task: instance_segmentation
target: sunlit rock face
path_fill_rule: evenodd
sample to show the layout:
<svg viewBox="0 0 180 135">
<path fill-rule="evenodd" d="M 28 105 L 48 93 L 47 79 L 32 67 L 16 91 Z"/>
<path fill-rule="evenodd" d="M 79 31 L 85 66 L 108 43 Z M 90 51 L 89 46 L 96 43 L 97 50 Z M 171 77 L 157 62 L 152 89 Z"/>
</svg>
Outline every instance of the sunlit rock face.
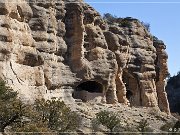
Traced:
<svg viewBox="0 0 180 135">
<path fill-rule="evenodd" d="M 130 26 L 120 26 L 106 23 L 102 18 L 98 12 L 91 7 L 80 0 L 76 2 L 65 0 L 53 0 L 49 1 L 43 0 L 39 2 L 32 0 L 20 0 L 17 2 L 7 1 L 0 1 L 0 77 L 4 80 L 15 90 L 19 92 L 20 97 L 24 100 L 29 100 L 33 101 L 36 98 L 43 97 L 47 99 L 54 97 L 62 98 L 65 101 L 73 104 L 76 98 L 80 98 L 86 102 L 95 98 L 100 98 L 102 103 L 108 103 L 112 104 L 119 103 L 135 106 L 158 107 L 163 111 L 169 113 L 169 107 L 165 90 L 165 79 L 168 72 L 167 65 L 167 56 L 165 52 L 165 47 L 164 43 L 157 40 L 153 40 L 152 36 L 140 22 L 136 19 L 130 18 L 125 18 Z"/>
</svg>

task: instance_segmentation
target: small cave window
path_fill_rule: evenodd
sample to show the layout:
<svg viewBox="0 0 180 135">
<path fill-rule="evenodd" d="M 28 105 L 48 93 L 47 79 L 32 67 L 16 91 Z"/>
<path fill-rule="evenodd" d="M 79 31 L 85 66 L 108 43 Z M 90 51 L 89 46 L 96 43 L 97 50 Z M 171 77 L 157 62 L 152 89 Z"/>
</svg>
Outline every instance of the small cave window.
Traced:
<svg viewBox="0 0 180 135">
<path fill-rule="evenodd" d="M 85 81 L 87 82 L 83 82 L 76 87 L 74 92 L 73 93 L 73 98 L 77 99 L 81 99 L 83 101 L 88 101 L 93 99 L 99 96 L 101 96 L 102 98 L 103 94 L 103 90 L 104 88 L 102 84 L 96 81 Z"/>
</svg>

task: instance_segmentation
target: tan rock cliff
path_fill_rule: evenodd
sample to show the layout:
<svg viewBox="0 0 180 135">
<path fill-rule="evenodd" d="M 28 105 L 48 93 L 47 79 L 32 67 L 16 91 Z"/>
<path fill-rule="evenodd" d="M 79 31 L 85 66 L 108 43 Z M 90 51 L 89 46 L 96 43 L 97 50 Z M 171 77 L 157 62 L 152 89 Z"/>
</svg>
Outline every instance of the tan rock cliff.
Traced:
<svg viewBox="0 0 180 135">
<path fill-rule="evenodd" d="M 42 0 L 38 2 L 34 0 L 13 2 L 12 0 L 0 1 L 0 77 L 8 83 L 13 89 L 18 91 L 22 100 L 29 100 L 33 101 L 35 98 L 42 97 L 48 98 L 55 97 L 61 98 L 68 103 L 75 103 L 75 99 L 79 98 L 84 101 L 88 101 L 100 97 L 101 102 L 113 104 L 118 102 L 129 105 L 134 106 L 159 107 L 163 111 L 169 113 L 169 107 L 165 90 L 165 79 L 168 72 L 167 65 L 167 56 L 165 52 L 165 45 L 156 41 L 153 42 L 153 37 L 137 19 L 129 18 L 124 19 L 129 22 L 130 27 L 114 25 L 108 25 L 102 18 L 93 8 L 79 0 L 79 2 L 73 2 L 66 0 L 52 0 L 50 1 Z"/>
</svg>

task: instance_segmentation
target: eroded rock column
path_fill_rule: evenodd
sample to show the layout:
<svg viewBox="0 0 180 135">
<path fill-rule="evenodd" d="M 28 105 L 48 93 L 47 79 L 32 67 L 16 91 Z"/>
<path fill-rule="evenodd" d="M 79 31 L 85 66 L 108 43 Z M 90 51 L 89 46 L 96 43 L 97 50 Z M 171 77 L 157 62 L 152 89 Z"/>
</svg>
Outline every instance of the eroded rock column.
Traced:
<svg viewBox="0 0 180 135">
<path fill-rule="evenodd" d="M 156 86 L 158 97 L 158 105 L 161 110 L 167 113 L 170 113 L 169 104 L 167 97 L 167 94 L 165 90 L 166 82 L 166 78 L 168 74 L 167 59 L 168 57 L 165 51 L 166 47 L 162 41 L 160 40 L 154 40 L 154 45 L 156 48 L 157 52 L 157 56 L 156 65 L 157 65 L 156 69 L 157 73 L 156 82 Z"/>
<path fill-rule="evenodd" d="M 81 3 L 70 3 L 70 2 L 66 4 L 67 11 L 66 14 L 65 22 L 66 28 L 66 40 L 68 47 L 68 52 L 67 57 L 69 65 L 70 63 L 71 69 L 75 72 L 79 72 L 82 70 L 83 66 L 83 50 L 84 34 L 83 16 L 82 11 L 83 10 L 81 5 L 79 4 Z"/>
</svg>

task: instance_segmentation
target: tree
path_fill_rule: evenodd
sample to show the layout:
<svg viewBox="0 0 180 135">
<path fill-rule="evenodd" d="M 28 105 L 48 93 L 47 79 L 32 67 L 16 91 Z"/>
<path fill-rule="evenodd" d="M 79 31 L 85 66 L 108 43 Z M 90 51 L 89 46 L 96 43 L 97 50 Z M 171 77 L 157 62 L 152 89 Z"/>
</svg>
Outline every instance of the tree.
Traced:
<svg viewBox="0 0 180 135">
<path fill-rule="evenodd" d="M 25 115 L 26 119 L 29 119 L 29 121 L 26 121 L 19 123 L 14 126 L 14 130 L 18 131 L 19 132 L 63 132 L 74 131 L 79 127 L 81 123 L 81 119 L 77 113 L 73 112 L 65 105 L 63 101 L 57 100 L 54 98 L 50 100 L 46 100 L 42 98 L 43 99 L 37 99 L 33 105 L 29 107 L 29 113 Z"/>
<path fill-rule="evenodd" d="M 81 123 L 81 119 L 77 113 L 71 111 L 69 107 L 67 107 L 63 101 L 57 100 L 54 98 L 50 100 L 40 99 L 36 99 L 36 101 L 32 104 L 26 104 L 21 101 L 18 97 L 17 95 L 18 93 L 12 90 L 10 87 L 6 86 L 5 82 L 4 81 L 0 81 L 0 132 L 4 132 L 4 131 L 7 126 L 12 126 L 11 130 L 17 132 L 54 132 L 52 131 L 59 132 L 66 132 L 75 130 L 79 127 Z"/>
<path fill-rule="evenodd" d="M 26 112 L 23 113 L 22 117 L 19 118 L 16 123 L 12 124 L 11 127 L 12 125 L 11 131 L 14 132 L 52 132 L 52 131 L 49 127 L 48 129 L 48 125 L 47 121 L 42 119 L 41 115 L 35 108 L 34 104 L 26 104 Z"/>
<path fill-rule="evenodd" d="M 5 82 L 1 80 L 0 81 L 0 132 L 4 132 L 5 128 L 15 122 L 16 122 L 16 120 L 20 118 L 25 110 L 24 111 L 24 106 L 22 102 L 17 98 L 17 95 L 18 93 L 12 90 L 10 87 L 6 86 Z"/>
<path fill-rule="evenodd" d="M 108 23 L 112 24 L 112 23 L 116 22 L 117 18 L 118 17 L 111 15 L 113 14 L 107 13 L 105 15 L 104 13 L 103 19 L 105 19 Z"/>
<path fill-rule="evenodd" d="M 76 130 L 79 126 L 81 123 L 81 119 L 77 113 L 71 111 L 70 108 L 65 105 L 63 101 L 58 100 L 54 99 L 45 101 L 46 100 L 42 99 L 40 100 L 36 100 L 35 105 L 35 109 L 40 113 L 40 117 L 42 120 L 43 121 L 48 121 L 48 126 L 51 130 L 55 130 L 61 132 Z"/>
</svg>

